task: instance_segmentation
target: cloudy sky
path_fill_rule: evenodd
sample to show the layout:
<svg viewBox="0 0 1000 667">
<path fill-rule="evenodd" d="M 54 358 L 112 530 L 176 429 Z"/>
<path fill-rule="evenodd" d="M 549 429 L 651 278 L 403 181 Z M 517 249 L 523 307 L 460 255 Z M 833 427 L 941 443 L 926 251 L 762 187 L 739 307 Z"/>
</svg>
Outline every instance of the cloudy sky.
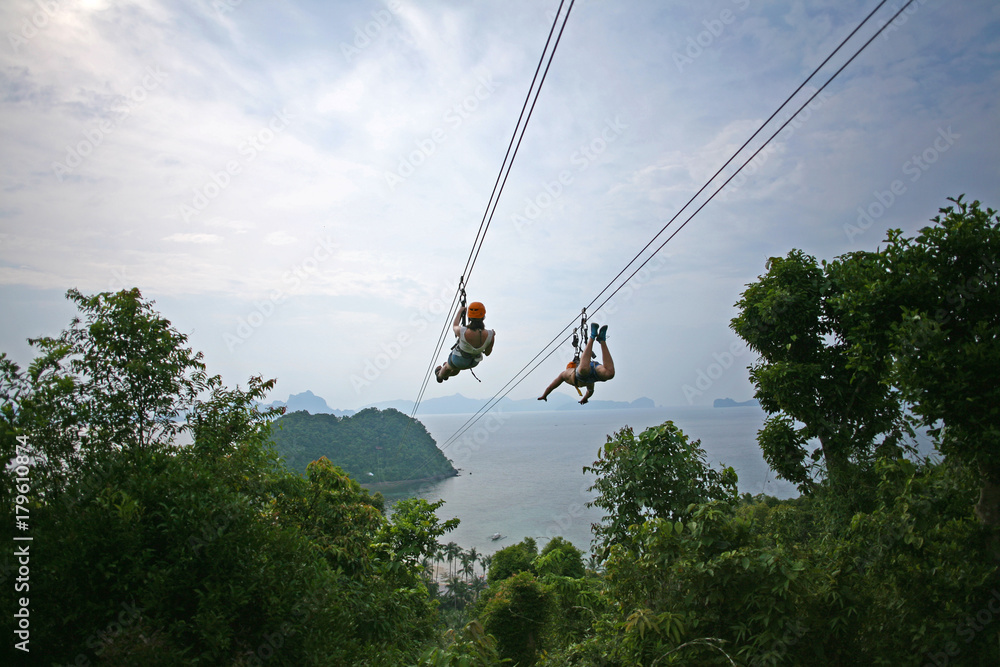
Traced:
<svg viewBox="0 0 1000 667">
<path fill-rule="evenodd" d="M 0 223 L 0 348 L 24 366 L 31 358 L 28 336 L 56 335 L 75 313 L 63 295 L 71 287 L 89 293 L 137 286 L 232 386 L 255 374 L 278 378 L 275 400 L 310 389 L 338 409 L 416 397 L 486 206 L 558 3 L 538 0 L 406 0 L 339 2 L 323 0 L 7 0 L 0 4 L 0 132 L 2 136 Z M 487 304 L 487 324 L 498 331 L 495 352 L 476 371 L 429 387 L 425 398 L 457 393 L 486 399 L 498 391 L 587 305 L 878 2 L 874 0 L 700 0 L 696 2 L 577 0 L 469 282 L 469 298 Z M 1000 6 L 992 0 L 917 0 L 716 198 L 703 209 L 593 320 L 607 324 L 618 373 L 595 397 L 625 401 L 646 395 L 662 405 L 709 405 L 714 397 L 750 398 L 745 368 L 754 358 L 727 326 L 744 286 L 763 272 L 767 258 L 799 247 L 823 259 L 876 246 L 894 226 L 914 233 L 960 192 L 1000 208 Z M 887 4 L 796 100 L 801 105 L 903 2 Z M 509 394 L 513 398 L 536 397 L 572 355 L 565 347 Z"/>
</svg>

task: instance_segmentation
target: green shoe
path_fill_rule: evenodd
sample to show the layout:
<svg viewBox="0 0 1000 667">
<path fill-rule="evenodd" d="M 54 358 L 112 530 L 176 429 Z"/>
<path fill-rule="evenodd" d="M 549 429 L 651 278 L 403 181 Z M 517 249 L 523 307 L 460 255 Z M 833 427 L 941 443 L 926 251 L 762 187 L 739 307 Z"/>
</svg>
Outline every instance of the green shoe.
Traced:
<svg viewBox="0 0 1000 667">
<path fill-rule="evenodd" d="M 598 333 L 599 325 L 596 323 L 591 323 L 591 332 L 590 334 L 591 338 L 596 338 L 598 337 Z"/>
<path fill-rule="evenodd" d="M 598 342 L 606 342 L 606 337 L 608 325 L 602 325 L 599 330 L 596 337 L 597 337 Z"/>
</svg>

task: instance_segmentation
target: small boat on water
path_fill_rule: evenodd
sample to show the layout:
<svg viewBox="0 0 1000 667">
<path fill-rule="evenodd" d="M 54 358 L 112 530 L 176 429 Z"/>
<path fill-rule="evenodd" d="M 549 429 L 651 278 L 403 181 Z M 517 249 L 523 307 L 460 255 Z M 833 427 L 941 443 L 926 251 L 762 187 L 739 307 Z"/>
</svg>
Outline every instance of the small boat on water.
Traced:
<svg viewBox="0 0 1000 667">
<path fill-rule="evenodd" d="M 503 537 L 500 533 L 495 533 L 489 538 L 493 541 L 497 541 L 504 538 Z"/>
</svg>

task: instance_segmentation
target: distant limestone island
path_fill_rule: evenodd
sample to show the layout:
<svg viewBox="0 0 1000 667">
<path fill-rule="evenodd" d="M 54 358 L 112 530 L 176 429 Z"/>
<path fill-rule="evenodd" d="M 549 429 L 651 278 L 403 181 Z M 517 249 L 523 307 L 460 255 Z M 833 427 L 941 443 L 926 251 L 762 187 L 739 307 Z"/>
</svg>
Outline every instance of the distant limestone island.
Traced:
<svg viewBox="0 0 1000 667">
<path fill-rule="evenodd" d="M 643 409 L 651 409 L 657 407 L 652 399 L 645 397 L 639 398 L 629 402 L 592 399 L 584 407 L 578 404 L 579 397 L 574 394 L 552 393 L 547 402 L 539 401 L 533 398 L 517 400 L 504 398 L 497 402 L 494 409 L 500 412 L 536 412 L 558 410 Z M 426 399 L 420 402 L 419 414 L 469 414 L 478 412 L 489 403 L 489 399 L 472 399 L 459 394 L 449 396 Z M 309 391 L 299 394 L 291 395 L 287 402 L 276 401 L 271 403 L 272 407 L 285 407 L 287 412 L 306 411 L 312 414 L 334 414 L 340 416 L 348 416 L 355 413 L 350 410 L 333 410 L 325 400 Z M 395 400 L 371 404 L 372 407 L 383 410 L 394 409 L 409 415 L 413 408 L 413 401 Z"/>
<path fill-rule="evenodd" d="M 324 399 L 308 390 L 302 393 L 290 395 L 287 402 L 275 401 L 270 404 L 270 407 L 284 407 L 287 413 L 303 411 L 313 414 L 334 414 L 338 416 L 348 416 L 354 414 L 354 410 L 335 410 L 331 408 Z"/>
<path fill-rule="evenodd" d="M 584 406 L 578 405 L 579 398 L 575 393 L 569 394 L 554 393 L 549 396 L 547 401 L 539 401 L 535 398 L 514 400 L 506 398 L 501 399 L 491 409 L 501 413 L 510 412 L 533 412 L 573 410 L 584 411 L 607 409 L 644 409 L 657 407 L 652 399 L 644 397 L 630 402 L 592 399 Z M 490 403 L 490 399 L 475 399 L 464 397 L 460 393 L 449 396 L 426 399 L 420 402 L 419 414 L 469 414 L 478 412 Z M 380 408 L 393 408 L 408 413 L 412 411 L 413 401 L 399 400 L 373 404 Z"/>
<path fill-rule="evenodd" d="M 759 407 L 761 403 L 756 399 L 752 399 L 742 402 L 738 402 L 731 398 L 716 398 L 713 403 L 714 408 L 746 407 Z"/>
<path fill-rule="evenodd" d="M 304 474 L 309 463 L 324 456 L 364 486 L 383 489 L 406 482 L 433 481 L 459 475 L 457 471 L 438 447 L 422 423 L 394 409 L 367 408 L 349 416 L 339 416 L 335 414 L 310 414 L 305 411 L 288 412 L 273 423 L 272 440 L 289 468 Z"/>
<path fill-rule="evenodd" d="M 285 407 L 285 414 L 273 423 L 272 440 L 289 468 L 304 474 L 309 463 L 324 456 L 366 487 L 382 490 L 415 482 L 434 481 L 459 475 L 421 422 L 408 416 L 414 406 L 411 401 L 392 401 L 379 403 L 358 411 L 332 409 L 323 398 L 310 391 L 291 395 L 287 401 L 273 401 L 269 407 Z M 534 399 L 514 400 L 503 398 L 493 409 L 499 412 L 536 412 L 550 410 L 648 409 L 657 407 L 652 399 L 643 397 L 630 402 L 601 400 L 592 400 L 583 408 L 573 396 L 552 394 L 547 403 Z M 488 399 L 471 399 L 455 393 L 451 396 L 423 400 L 420 405 L 420 414 L 460 414 L 475 413 L 488 404 Z"/>
</svg>

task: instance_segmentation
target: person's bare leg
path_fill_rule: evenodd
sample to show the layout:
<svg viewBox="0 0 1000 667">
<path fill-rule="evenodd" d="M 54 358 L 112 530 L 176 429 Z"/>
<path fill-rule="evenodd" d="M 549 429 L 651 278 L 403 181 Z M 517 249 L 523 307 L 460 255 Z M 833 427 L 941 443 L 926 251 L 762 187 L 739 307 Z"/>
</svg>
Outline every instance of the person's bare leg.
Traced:
<svg viewBox="0 0 1000 667">
<path fill-rule="evenodd" d="M 599 341 L 600 343 L 602 354 L 602 365 L 606 372 L 606 377 L 601 379 L 608 380 L 614 378 L 615 372 L 614 363 L 607 345 L 605 341 Z"/>
<path fill-rule="evenodd" d="M 443 381 L 452 376 L 457 375 L 459 371 L 455 369 L 453 369 L 447 360 L 441 367 L 441 371 L 438 373 L 438 377 Z"/>
<path fill-rule="evenodd" d="M 578 372 L 583 376 L 585 372 L 589 373 L 590 364 L 593 354 L 593 346 L 595 341 L 595 337 L 590 337 L 581 355 L 577 368 Z"/>
</svg>

